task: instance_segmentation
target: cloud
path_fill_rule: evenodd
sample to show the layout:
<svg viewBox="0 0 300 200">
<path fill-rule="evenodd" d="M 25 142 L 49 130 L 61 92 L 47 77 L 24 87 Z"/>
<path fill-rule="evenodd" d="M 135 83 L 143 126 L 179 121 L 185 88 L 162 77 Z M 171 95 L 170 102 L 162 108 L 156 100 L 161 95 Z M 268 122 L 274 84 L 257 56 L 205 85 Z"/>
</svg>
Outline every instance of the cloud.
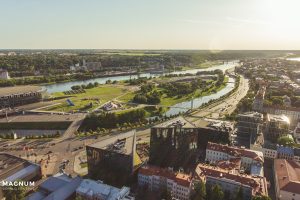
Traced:
<svg viewBox="0 0 300 200">
<path fill-rule="evenodd" d="M 227 17 L 226 20 L 228 21 L 235 22 L 243 24 L 249 24 L 264 25 L 270 25 L 271 23 L 267 21 L 260 20 L 244 19 L 229 17 Z"/>
</svg>

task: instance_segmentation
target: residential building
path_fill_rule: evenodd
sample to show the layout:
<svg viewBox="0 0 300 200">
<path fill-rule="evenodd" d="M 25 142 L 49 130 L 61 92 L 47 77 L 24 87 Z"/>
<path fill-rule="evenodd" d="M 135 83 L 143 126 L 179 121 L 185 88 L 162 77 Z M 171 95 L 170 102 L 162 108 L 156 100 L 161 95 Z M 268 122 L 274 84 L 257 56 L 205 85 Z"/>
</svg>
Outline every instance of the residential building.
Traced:
<svg viewBox="0 0 300 200">
<path fill-rule="evenodd" d="M 284 94 L 283 99 L 284 106 L 289 107 L 291 107 L 291 100 L 289 96 L 285 95 Z"/>
<path fill-rule="evenodd" d="M 41 178 L 41 170 L 40 166 L 36 164 L 23 159 L 9 154 L 4 153 L 0 153 L 0 182 L 4 181 L 13 182 L 17 180 L 29 181 L 33 181 L 38 180 Z M 4 198 L 3 197 L 3 192 L 1 186 L 0 188 L 0 199 Z"/>
<path fill-rule="evenodd" d="M 274 164 L 274 178 L 275 186 L 276 200 L 296 200 L 300 199 L 300 164 L 296 162 L 291 160 L 279 159 L 275 159 Z"/>
<path fill-rule="evenodd" d="M 10 79 L 9 74 L 7 70 L 4 70 L 0 69 L 0 81 L 1 79 L 5 80 Z"/>
<path fill-rule="evenodd" d="M 92 178 L 98 180 L 102 180 L 106 183 L 120 186 L 125 184 L 133 174 L 136 169 L 140 166 L 141 162 L 139 157 L 136 152 L 136 138 L 135 131 L 131 131 L 126 133 L 120 134 L 101 141 L 86 146 L 88 169 L 88 175 Z M 117 178 L 117 180 L 114 179 Z"/>
<path fill-rule="evenodd" d="M 132 196 L 130 196 L 130 188 L 123 186 L 121 189 L 105 184 L 101 181 L 96 181 L 89 179 L 83 179 L 79 186 L 76 190 L 76 197 L 87 200 L 93 200 L 97 199 L 106 200 L 133 200 L 136 199 Z"/>
<path fill-rule="evenodd" d="M 48 178 L 38 186 L 37 190 L 26 198 L 26 200 L 54 200 L 58 199 L 61 200 L 65 200 L 74 199 L 75 197 L 75 192 L 76 190 L 79 186 L 82 180 L 79 176 L 73 178 L 66 174 L 62 173 L 58 173 L 58 174 Z"/>
<path fill-rule="evenodd" d="M 288 132 L 290 125 L 290 121 L 288 117 L 284 115 L 281 115 L 267 114 L 266 126 L 265 131 L 267 138 L 268 138 L 274 141 L 277 141 L 278 138 L 284 135 L 288 134 Z"/>
<path fill-rule="evenodd" d="M 234 147 L 226 145 L 218 144 L 209 142 L 206 149 L 206 156 L 205 160 L 211 163 L 215 163 L 219 161 L 225 160 L 229 160 L 233 158 L 240 158 L 241 160 L 241 166 L 244 170 L 248 170 L 250 171 L 253 166 L 261 166 L 261 170 L 262 170 L 262 166 L 264 162 L 264 160 L 263 153 L 261 152 L 243 148 Z"/>
<path fill-rule="evenodd" d="M 266 92 L 266 88 L 265 84 L 261 84 L 263 85 L 260 85 L 260 87 L 257 93 L 253 102 L 252 108 L 253 110 L 258 112 L 262 112 L 264 100 L 265 92 Z"/>
<path fill-rule="evenodd" d="M 148 189 L 152 191 L 159 191 L 164 189 L 165 187 L 171 194 L 172 198 L 180 200 L 187 200 L 190 198 L 192 183 L 192 176 L 190 175 L 178 172 L 174 172 L 168 169 L 165 169 L 153 166 L 144 166 L 139 169 L 138 178 L 138 184 L 140 187 L 147 186 Z"/>
<path fill-rule="evenodd" d="M 264 106 L 263 111 L 265 113 L 267 113 L 275 115 L 284 115 L 288 117 L 290 123 L 290 127 L 293 128 L 295 128 L 296 127 L 298 122 L 300 119 L 300 108 L 292 107 L 288 107 L 270 106 Z"/>
<path fill-rule="evenodd" d="M 297 143 L 300 143 L 300 122 L 298 122 L 296 127 L 293 133 L 293 135 Z"/>
<path fill-rule="evenodd" d="M 205 183 L 207 187 L 211 187 L 215 185 L 219 185 L 225 193 L 226 190 L 230 194 L 230 198 L 235 198 L 235 193 L 236 195 L 239 190 L 241 186 L 243 190 L 243 200 L 250 200 L 254 196 L 259 195 L 263 195 L 268 196 L 266 178 L 264 177 L 247 175 L 245 174 L 240 174 L 237 170 L 227 169 L 200 163 L 197 166 L 195 170 L 195 179 L 199 179 Z"/>
<path fill-rule="evenodd" d="M 86 62 L 84 59 L 83 62 L 83 67 L 86 67 L 87 70 L 92 71 L 97 71 L 102 69 L 102 65 L 101 62 Z"/>
</svg>

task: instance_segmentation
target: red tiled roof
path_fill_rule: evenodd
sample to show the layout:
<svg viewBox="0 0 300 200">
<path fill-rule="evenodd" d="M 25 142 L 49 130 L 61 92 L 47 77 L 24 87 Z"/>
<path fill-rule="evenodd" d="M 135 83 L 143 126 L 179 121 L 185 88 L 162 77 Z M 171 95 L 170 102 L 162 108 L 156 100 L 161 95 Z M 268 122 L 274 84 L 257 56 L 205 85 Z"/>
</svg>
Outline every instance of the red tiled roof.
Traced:
<svg viewBox="0 0 300 200">
<path fill-rule="evenodd" d="M 263 157 L 259 156 L 256 152 L 248 149 L 244 149 L 230 146 L 226 145 L 219 144 L 208 142 L 207 149 L 215 151 L 217 151 L 229 154 L 229 155 L 237 157 L 242 157 L 240 156 L 248 157 L 260 162 L 263 162 Z"/>
<path fill-rule="evenodd" d="M 228 160 L 222 160 L 217 162 L 216 165 L 221 168 L 224 169 L 229 169 L 231 170 L 236 169 L 240 169 L 241 167 L 241 158 L 232 158 Z"/>
<path fill-rule="evenodd" d="M 293 193 L 300 194 L 300 164 L 292 160 L 276 159 L 274 162 L 274 169 L 277 175 L 277 181 L 279 189 L 285 191 Z"/>
<path fill-rule="evenodd" d="M 266 181 L 265 177 L 255 177 L 248 175 L 236 173 L 235 171 L 231 170 L 226 170 L 221 168 L 208 165 L 204 164 L 198 164 L 195 171 L 197 176 L 200 178 L 204 177 L 203 176 L 207 177 L 211 177 L 219 179 L 223 179 L 222 178 L 235 181 L 236 182 L 241 184 L 246 185 L 252 188 L 252 195 L 267 195 Z"/>
<path fill-rule="evenodd" d="M 167 169 L 161 168 L 154 166 L 144 166 L 139 169 L 139 174 L 141 174 L 147 176 L 158 176 L 173 180 L 174 181 L 178 184 L 183 185 L 181 186 L 189 187 L 191 180 L 192 177 L 190 175 L 182 173 L 178 173 L 172 172 L 173 171 Z"/>
</svg>

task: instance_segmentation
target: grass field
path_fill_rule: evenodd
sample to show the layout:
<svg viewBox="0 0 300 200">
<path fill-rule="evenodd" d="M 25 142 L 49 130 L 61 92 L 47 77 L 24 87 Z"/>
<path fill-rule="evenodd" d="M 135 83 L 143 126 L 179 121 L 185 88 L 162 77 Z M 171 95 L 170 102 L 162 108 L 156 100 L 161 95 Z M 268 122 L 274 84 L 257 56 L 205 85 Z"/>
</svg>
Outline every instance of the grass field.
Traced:
<svg viewBox="0 0 300 200">
<path fill-rule="evenodd" d="M 213 93 L 213 90 L 217 91 L 215 92 L 219 91 L 225 87 L 227 82 L 229 78 L 226 76 L 223 83 L 220 87 L 214 87 L 209 90 L 205 92 L 201 93 L 199 89 L 192 93 L 179 98 L 175 96 L 176 97 L 168 97 L 165 95 L 161 98 L 161 102 L 160 105 L 169 106 L 171 106 L 181 102 L 188 101 L 192 99 L 193 98 L 204 96 L 207 96 Z"/>
<path fill-rule="evenodd" d="M 50 111 L 60 111 L 67 112 L 69 111 L 82 109 L 87 105 L 91 103 L 93 104 L 91 108 L 85 109 L 86 110 L 92 110 L 102 105 L 107 102 L 112 100 L 119 96 L 120 96 L 127 92 L 130 92 L 129 89 L 124 86 L 118 85 L 101 85 L 101 86 L 94 88 L 85 90 L 86 92 L 84 93 L 71 95 L 73 96 L 69 98 L 75 105 L 76 106 L 69 106 L 67 102 L 65 101 L 68 99 L 57 100 L 56 103 L 60 103 L 60 104 L 52 107 L 48 107 L 47 110 Z M 59 92 L 60 93 L 55 93 L 54 92 L 53 97 L 61 97 L 68 96 L 63 93 Z M 100 102 L 96 100 L 97 97 L 100 101 Z"/>
</svg>

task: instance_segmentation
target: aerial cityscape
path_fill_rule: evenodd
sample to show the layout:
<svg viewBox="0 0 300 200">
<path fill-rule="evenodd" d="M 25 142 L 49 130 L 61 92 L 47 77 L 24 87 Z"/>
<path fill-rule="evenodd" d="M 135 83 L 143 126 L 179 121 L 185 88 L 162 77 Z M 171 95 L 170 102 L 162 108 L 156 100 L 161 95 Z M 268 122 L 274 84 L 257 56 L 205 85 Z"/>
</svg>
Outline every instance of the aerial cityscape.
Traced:
<svg viewBox="0 0 300 200">
<path fill-rule="evenodd" d="M 258 200 L 300 200 L 300 43 L 297 23 L 300 19 L 299 2 L 292 0 L 283 1 L 258 0 L 248 1 L 236 0 L 188 1 L 139 1 L 135 0 L 121 1 L 69 1 L 65 0 L 41 1 L 36 0 L 16 1 L 0 1 L 3 10 L 0 17 L 0 200 Z"/>
</svg>

